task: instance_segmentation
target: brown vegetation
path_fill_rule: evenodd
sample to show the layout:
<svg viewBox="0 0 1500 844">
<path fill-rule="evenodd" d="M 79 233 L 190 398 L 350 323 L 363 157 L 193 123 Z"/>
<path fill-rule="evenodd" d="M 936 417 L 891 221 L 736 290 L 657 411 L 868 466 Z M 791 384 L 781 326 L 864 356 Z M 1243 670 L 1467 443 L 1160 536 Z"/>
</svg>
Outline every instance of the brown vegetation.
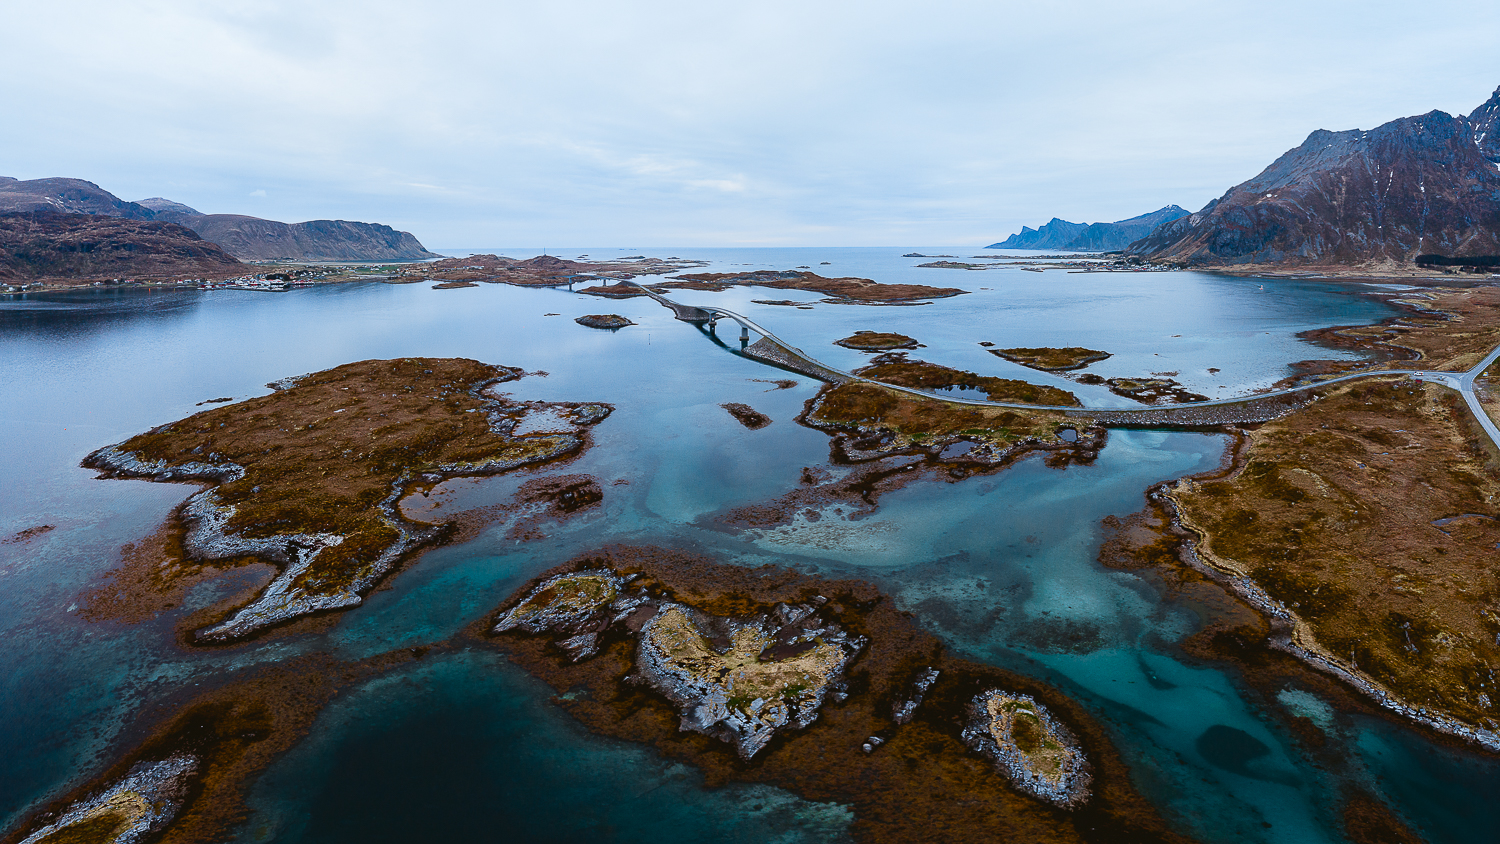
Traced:
<svg viewBox="0 0 1500 844">
<path fill-rule="evenodd" d="M 583 443 L 571 433 L 510 433 L 530 410 L 571 412 L 573 405 L 524 405 L 484 394 L 488 386 L 520 377 L 520 371 L 464 359 L 413 359 L 357 362 L 298 379 L 272 395 L 208 410 L 92 454 L 84 464 L 117 474 L 170 480 L 204 467 L 243 471 L 237 479 L 228 471 L 214 489 L 218 504 L 232 509 L 224 529 L 230 535 L 254 540 L 334 535 L 343 539 L 320 549 L 293 585 L 312 595 L 339 594 L 370 574 L 371 562 L 399 543 L 407 523 L 388 503 L 447 477 L 495 473 L 574 451 Z M 189 561 L 184 555 L 177 569 L 156 571 L 152 577 L 164 583 L 194 575 L 206 560 Z M 123 454 L 142 462 L 139 468 L 122 470 L 117 456 Z M 231 553 L 229 563 L 251 561 Z"/>
<path fill-rule="evenodd" d="M 877 359 L 874 365 L 855 371 L 860 376 L 893 385 L 925 390 L 952 388 L 981 391 L 989 401 L 997 401 L 1059 406 L 1082 406 L 1072 393 L 1053 387 L 1032 384 L 1025 381 L 979 375 L 926 362 L 900 359 Z"/>
<path fill-rule="evenodd" d="M 1111 357 L 1110 353 L 1078 347 L 1054 348 L 1030 348 L 990 349 L 991 353 L 1015 363 L 1042 371 L 1066 371 L 1079 369 Z"/>
<path fill-rule="evenodd" d="M 779 289 L 797 289 L 819 292 L 844 300 L 873 303 L 886 302 L 903 302 L 960 295 L 968 291 L 952 288 L 941 288 L 907 284 L 884 284 L 869 279 L 853 277 L 827 278 L 808 271 L 780 271 L 762 270 L 742 273 L 703 273 L 677 276 L 674 280 L 682 280 L 723 284 L 751 285 Z"/>
<path fill-rule="evenodd" d="M 1251 432 L 1241 468 L 1225 479 L 1181 482 L 1171 494 L 1185 526 L 1201 535 L 1198 555 L 1226 572 L 1245 575 L 1295 616 L 1294 641 L 1374 680 L 1411 705 L 1437 710 L 1477 726 L 1500 727 L 1500 694 L 1490 668 L 1500 657 L 1500 576 L 1492 562 L 1500 535 L 1500 486 L 1490 451 L 1480 443 L 1462 405 L 1447 390 L 1392 379 L 1344 386 L 1310 407 Z"/>
<path fill-rule="evenodd" d="M 823 580 L 772 567 L 749 569 L 663 549 L 612 547 L 579 558 L 541 576 L 517 592 L 518 600 L 553 574 L 590 568 L 640 575 L 634 584 L 662 591 L 676 601 L 713 615 L 738 618 L 770 611 L 776 603 L 821 602 L 820 614 L 870 642 L 849 669 L 849 699 L 825 704 L 809 728 L 778 737 L 751 762 L 742 761 L 730 745 L 702 734 L 680 730 L 680 714 L 662 694 L 625 679 L 635 666 L 633 639 L 625 623 L 604 631 L 597 654 L 576 663 L 550 640 L 520 632 L 482 633 L 489 621 L 474 626 L 476 635 L 567 696 L 554 700 L 595 733 L 653 745 L 663 755 L 700 767 L 710 788 L 733 782 L 766 783 L 792 791 L 806 799 L 851 805 L 856 816 L 851 830 L 857 840 L 870 842 L 981 841 L 1178 841 L 1137 793 L 1104 731 L 1079 706 L 1038 681 L 955 657 L 868 582 Z M 1079 738 L 1095 770 L 1094 797 L 1073 812 L 1014 791 L 986 760 L 964 748 L 961 737 L 969 702 L 982 690 L 999 687 L 1042 700 Z M 942 672 L 909 723 L 898 727 L 893 717 L 894 705 L 909 694 L 913 680 L 929 665 Z M 860 749 L 873 735 L 886 739 L 870 753 Z"/>
<path fill-rule="evenodd" d="M 837 345 L 861 351 L 888 351 L 898 349 L 915 349 L 918 345 L 917 340 L 898 333 L 885 333 L 870 331 L 860 331 L 848 337 L 835 341 Z"/>
<path fill-rule="evenodd" d="M 191 277 L 223 278 L 242 273 L 246 267 L 215 244 L 206 241 L 187 228 L 175 224 L 111 217 L 38 211 L 0 214 L 0 280 L 89 279 Z"/>
</svg>

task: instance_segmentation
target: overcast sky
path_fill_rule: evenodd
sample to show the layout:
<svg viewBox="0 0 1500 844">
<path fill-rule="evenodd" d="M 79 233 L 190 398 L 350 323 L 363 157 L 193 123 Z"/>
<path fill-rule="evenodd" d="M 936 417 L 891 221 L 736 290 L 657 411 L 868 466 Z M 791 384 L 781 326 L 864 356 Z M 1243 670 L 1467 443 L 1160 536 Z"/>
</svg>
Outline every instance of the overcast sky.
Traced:
<svg viewBox="0 0 1500 844">
<path fill-rule="evenodd" d="M 161 195 L 212 213 L 243 213 L 288 221 L 331 217 L 381 222 L 412 231 L 428 246 L 982 245 L 1055 216 L 1082 222 L 1120 219 L 1173 203 L 1195 210 L 1319 129 L 1363 128 L 1434 109 L 1467 114 L 1500 86 L 1500 4 L 1493 0 L 1182 2 L 887 2 L 606 0 L 349 0 L 136 0 L 97 2 L 2 0 L 0 176 L 85 178 L 129 200 Z"/>
</svg>

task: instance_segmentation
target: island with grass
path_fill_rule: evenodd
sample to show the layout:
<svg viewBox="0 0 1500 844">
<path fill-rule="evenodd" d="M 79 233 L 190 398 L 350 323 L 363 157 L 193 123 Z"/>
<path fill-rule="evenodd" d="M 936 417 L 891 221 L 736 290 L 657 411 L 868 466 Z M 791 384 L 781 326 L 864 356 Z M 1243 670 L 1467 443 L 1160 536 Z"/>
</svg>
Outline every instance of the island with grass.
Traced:
<svg viewBox="0 0 1500 844">
<path fill-rule="evenodd" d="M 915 339 L 902 334 L 890 332 L 867 331 L 857 331 L 850 336 L 834 341 L 838 345 L 860 351 L 882 352 L 900 349 L 915 349 L 919 345 Z"/>
<path fill-rule="evenodd" d="M 589 429 L 613 409 L 601 403 L 519 402 L 496 389 L 525 375 L 521 370 L 464 359 L 409 358 L 351 363 L 326 371 L 276 382 L 274 394 L 207 410 L 93 452 L 82 463 L 110 477 L 207 484 L 188 499 L 174 516 L 181 553 L 175 569 L 150 568 L 143 576 L 157 581 L 191 577 L 201 568 L 253 562 L 272 565 L 278 573 L 253 599 L 194 631 L 192 640 L 203 643 L 232 641 L 303 616 L 356 606 L 384 576 L 421 547 L 443 540 L 445 526 L 415 522 L 401 513 L 402 498 L 453 477 L 497 474 L 574 454 L 587 447 Z"/>
<path fill-rule="evenodd" d="M 1012 362 L 1041 371 L 1058 372 L 1082 369 L 1093 363 L 1099 362 L 1111 357 L 1111 353 L 1078 347 L 1055 348 L 1041 347 L 1020 347 L 1004 349 L 988 349 L 991 353 Z"/>
</svg>

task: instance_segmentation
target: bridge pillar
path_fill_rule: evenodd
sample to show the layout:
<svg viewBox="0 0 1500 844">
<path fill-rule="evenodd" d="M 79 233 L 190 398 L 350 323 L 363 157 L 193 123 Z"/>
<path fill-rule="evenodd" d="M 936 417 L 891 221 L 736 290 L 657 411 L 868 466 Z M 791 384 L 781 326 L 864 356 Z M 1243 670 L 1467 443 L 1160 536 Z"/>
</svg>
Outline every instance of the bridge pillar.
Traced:
<svg viewBox="0 0 1500 844">
<path fill-rule="evenodd" d="M 740 341 L 745 342 L 749 340 L 749 331 L 748 326 L 742 325 L 740 327 Z"/>
</svg>

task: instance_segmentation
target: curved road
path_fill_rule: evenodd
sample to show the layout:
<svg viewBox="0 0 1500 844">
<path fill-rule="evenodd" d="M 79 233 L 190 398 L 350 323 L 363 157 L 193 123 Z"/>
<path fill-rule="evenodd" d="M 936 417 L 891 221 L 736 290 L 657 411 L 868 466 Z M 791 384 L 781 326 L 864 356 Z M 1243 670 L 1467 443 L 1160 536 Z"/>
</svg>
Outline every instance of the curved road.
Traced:
<svg viewBox="0 0 1500 844">
<path fill-rule="evenodd" d="M 1156 413 L 1169 408 L 1196 408 L 1232 405 L 1297 394 L 1341 382 L 1380 376 L 1403 375 L 1440 384 L 1460 393 L 1474 416 L 1496 447 L 1500 449 L 1500 429 L 1484 410 L 1473 390 L 1474 380 L 1500 357 L 1500 345 L 1494 349 L 1473 368 L 1461 373 L 1405 369 L 1370 370 L 1331 378 L 1296 387 L 1257 393 L 1227 399 L 1133 408 L 1057 406 L 973 399 L 940 394 L 868 379 L 825 364 L 786 342 L 745 316 L 716 306 L 683 306 L 641 285 L 630 282 L 656 301 L 672 309 L 681 320 L 683 310 L 698 310 L 710 315 L 710 321 L 725 317 L 760 334 L 765 338 L 813 364 L 850 380 L 874 384 L 921 397 L 959 404 L 1014 409 L 1069 411 L 1073 413 L 1143 414 Z"/>
</svg>

